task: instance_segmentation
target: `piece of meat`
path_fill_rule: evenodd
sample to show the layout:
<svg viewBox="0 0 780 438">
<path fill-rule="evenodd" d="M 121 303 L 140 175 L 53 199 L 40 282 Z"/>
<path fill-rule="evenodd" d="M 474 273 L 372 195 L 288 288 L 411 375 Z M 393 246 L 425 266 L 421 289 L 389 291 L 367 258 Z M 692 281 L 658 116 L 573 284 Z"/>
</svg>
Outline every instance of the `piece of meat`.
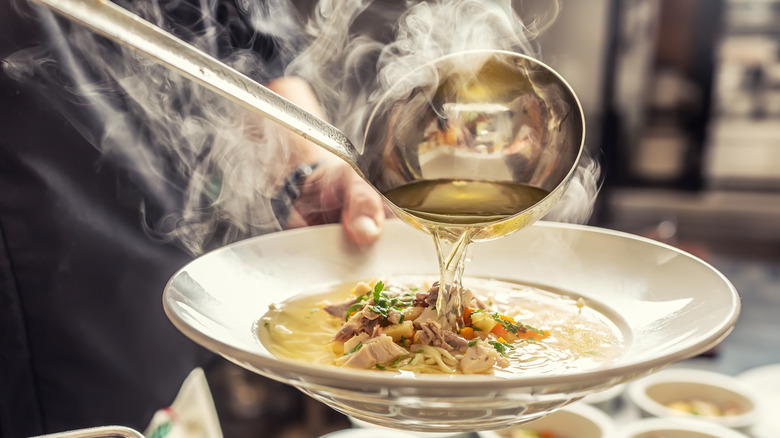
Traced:
<svg viewBox="0 0 780 438">
<path fill-rule="evenodd" d="M 469 341 L 462 337 L 458 335 L 454 332 L 445 330 L 443 333 L 443 338 L 444 342 L 448 345 L 454 350 L 461 351 L 465 351 L 468 347 Z"/>
<path fill-rule="evenodd" d="M 356 368 L 367 369 L 378 365 L 384 365 L 394 361 L 408 354 L 407 350 L 395 344 L 390 336 L 384 335 L 379 336 L 363 341 L 362 346 L 355 352 L 336 359 L 336 364 Z"/>
<path fill-rule="evenodd" d="M 359 344 L 371 338 L 371 336 L 367 333 L 360 333 L 347 340 L 344 344 L 344 349 L 343 347 L 345 353 L 350 351 L 353 349 Z"/>
<path fill-rule="evenodd" d="M 418 306 L 435 308 L 437 302 L 439 293 L 439 283 L 435 282 L 431 288 L 426 292 L 421 292 L 416 294 L 414 301 L 414 305 Z"/>
<path fill-rule="evenodd" d="M 392 325 L 395 324 L 399 324 L 403 315 L 404 314 L 395 309 L 390 309 L 392 310 L 388 311 L 386 320 Z"/>
<path fill-rule="evenodd" d="M 502 358 L 498 352 L 492 347 L 481 342 L 478 343 L 468 348 L 462 358 L 460 359 L 459 366 L 462 372 L 468 374 L 484 373 L 491 370 Z"/>
<path fill-rule="evenodd" d="M 323 310 L 332 316 L 337 317 L 342 319 L 346 319 L 348 308 L 359 301 L 355 298 L 341 303 L 323 306 Z"/>
<path fill-rule="evenodd" d="M 417 318 L 413 319 L 414 326 L 419 330 L 422 324 L 428 321 L 434 321 L 438 318 L 438 313 L 436 309 L 432 307 L 424 307 L 422 311 Z"/>
<path fill-rule="evenodd" d="M 364 307 L 349 318 L 347 321 L 334 336 L 332 340 L 335 342 L 343 342 L 351 338 L 358 333 L 365 333 L 372 334 L 379 323 L 378 317 L 382 316 L 378 314 L 365 307 Z"/>
<path fill-rule="evenodd" d="M 453 332 L 447 331 L 442 329 L 438 322 L 434 321 L 428 321 L 421 323 L 420 328 L 414 335 L 414 344 L 420 344 L 443 348 L 448 351 L 456 350 L 461 351 L 468 349 L 468 341 Z"/>
</svg>

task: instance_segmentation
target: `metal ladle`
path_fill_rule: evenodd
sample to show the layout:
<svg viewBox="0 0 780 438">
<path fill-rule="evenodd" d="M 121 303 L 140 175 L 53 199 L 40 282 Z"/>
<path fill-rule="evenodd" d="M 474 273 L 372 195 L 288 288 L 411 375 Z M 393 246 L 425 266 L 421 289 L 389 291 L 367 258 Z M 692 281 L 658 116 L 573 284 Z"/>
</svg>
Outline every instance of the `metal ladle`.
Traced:
<svg viewBox="0 0 780 438">
<path fill-rule="evenodd" d="M 412 72 L 378 102 L 367 125 L 363 146 L 359 151 L 341 131 L 212 57 L 107 0 L 35 0 L 67 18 L 86 26 L 113 40 L 147 55 L 161 64 L 299 134 L 343 159 L 383 196 L 401 219 L 423 230 L 448 228 L 455 234 L 469 224 L 437 221 L 391 202 L 386 195 L 391 190 L 410 183 L 435 180 L 481 181 L 519 183 L 539 188 L 550 193 L 528 205 L 520 205 L 509 214 L 478 224 L 484 228 L 471 240 L 495 238 L 524 227 L 543 217 L 559 200 L 574 172 L 584 144 L 584 118 L 579 100 L 564 79 L 549 67 L 532 58 L 512 52 L 490 50 L 455 53 L 433 61 Z"/>
</svg>

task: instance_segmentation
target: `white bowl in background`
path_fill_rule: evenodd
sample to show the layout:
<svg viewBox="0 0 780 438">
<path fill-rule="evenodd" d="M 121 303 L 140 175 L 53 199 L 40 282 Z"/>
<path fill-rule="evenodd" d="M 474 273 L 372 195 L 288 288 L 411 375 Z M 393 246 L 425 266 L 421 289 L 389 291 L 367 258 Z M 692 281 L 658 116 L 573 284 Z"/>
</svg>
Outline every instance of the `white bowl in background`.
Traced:
<svg viewBox="0 0 780 438">
<path fill-rule="evenodd" d="M 688 418 L 736 429 L 746 430 L 756 424 L 759 418 L 759 399 L 751 389 L 736 378 L 720 373 L 696 369 L 670 368 L 634 382 L 629 386 L 628 395 L 630 400 L 644 416 Z M 718 416 L 714 415 L 699 415 L 687 413 L 668 407 L 670 403 L 699 401 L 715 405 L 722 409 L 730 408 L 736 410 L 735 414 Z"/>
<path fill-rule="evenodd" d="M 698 420 L 682 418 L 649 418 L 630 423 L 619 430 L 618 438 L 656 438 L 660 437 L 667 438 L 749 438 L 747 435 L 727 427 Z"/>
<path fill-rule="evenodd" d="M 346 429 L 332 432 L 322 436 L 319 438 L 416 438 L 416 435 L 398 430 L 383 429 L 375 428 L 364 428 L 360 429 Z"/>
<path fill-rule="evenodd" d="M 508 428 L 478 433 L 481 438 L 512 438 L 512 431 L 525 430 L 539 432 L 550 432 L 557 438 L 616 438 L 616 425 L 612 419 L 599 409 L 581 402 L 577 402 L 552 413 L 540 419 Z"/>
<path fill-rule="evenodd" d="M 744 372 L 738 375 L 737 379 L 749 386 L 761 399 L 761 408 L 760 417 L 757 424 L 750 430 L 750 434 L 755 438 L 776 438 L 780 437 L 780 394 L 780 363 L 761 366 Z"/>
<path fill-rule="evenodd" d="M 393 428 L 380 426 L 361 420 L 352 417 L 348 417 L 350 422 L 356 428 L 371 431 L 381 430 L 386 433 L 401 432 L 401 430 Z M 461 437 L 464 435 L 459 432 L 414 432 L 404 431 L 405 434 L 416 438 L 450 438 Z M 370 435 L 365 435 L 366 437 L 375 438 L 380 438 Z"/>
</svg>

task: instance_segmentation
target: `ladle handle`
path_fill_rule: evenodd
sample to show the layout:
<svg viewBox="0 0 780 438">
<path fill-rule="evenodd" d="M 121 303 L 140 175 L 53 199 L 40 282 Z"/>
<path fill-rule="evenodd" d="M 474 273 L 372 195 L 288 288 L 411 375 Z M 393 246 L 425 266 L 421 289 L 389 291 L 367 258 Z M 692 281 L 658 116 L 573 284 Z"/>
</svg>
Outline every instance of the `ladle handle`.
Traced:
<svg viewBox="0 0 780 438">
<path fill-rule="evenodd" d="M 209 55 L 107 0 L 34 0 L 63 16 L 87 27 L 119 43 L 145 54 L 164 66 L 192 80 L 225 97 L 263 115 L 344 159 L 355 168 L 356 151 L 351 142 L 340 130 Z"/>
</svg>

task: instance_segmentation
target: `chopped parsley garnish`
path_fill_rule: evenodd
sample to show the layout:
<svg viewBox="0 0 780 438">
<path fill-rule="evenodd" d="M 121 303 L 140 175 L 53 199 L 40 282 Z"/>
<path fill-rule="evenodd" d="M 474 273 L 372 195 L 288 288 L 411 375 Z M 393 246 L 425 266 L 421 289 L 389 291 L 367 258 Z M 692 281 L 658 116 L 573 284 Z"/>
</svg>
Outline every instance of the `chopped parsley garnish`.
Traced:
<svg viewBox="0 0 780 438">
<path fill-rule="evenodd" d="M 348 320 L 352 314 L 362 308 L 365 304 L 361 301 L 360 300 L 356 303 L 351 305 L 347 310 L 347 314 L 345 319 Z"/>
<path fill-rule="evenodd" d="M 348 355 L 356 352 L 363 346 L 362 342 L 359 342 L 356 346 L 349 351 L 345 353 L 344 354 L 344 355 Z"/>
<path fill-rule="evenodd" d="M 401 311 L 403 307 L 408 307 L 408 303 L 401 300 L 397 297 L 390 298 L 384 290 L 384 284 L 380 281 L 375 284 L 372 296 L 373 300 L 373 305 L 368 306 L 369 310 L 386 318 L 391 310 Z"/>
<path fill-rule="evenodd" d="M 378 364 L 377 364 L 374 366 L 378 369 L 383 370 L 387 369 L 385 367 Z"/>
<path fill-rule="evenodd" d="M 469 347 L 471 347 L 477 344 L 478 340 L 479 339 L 475 339 L 471 340 L 468 344 Z"/>
<path fill-rule="evenodd" d="M 505 355 L 506 355 L 507 351 L 507 349 L 514 349 L 514 346 L 498 341 L 488 341 L 488 343 L 494 347 L 500 354 Z"/>
</svg>

